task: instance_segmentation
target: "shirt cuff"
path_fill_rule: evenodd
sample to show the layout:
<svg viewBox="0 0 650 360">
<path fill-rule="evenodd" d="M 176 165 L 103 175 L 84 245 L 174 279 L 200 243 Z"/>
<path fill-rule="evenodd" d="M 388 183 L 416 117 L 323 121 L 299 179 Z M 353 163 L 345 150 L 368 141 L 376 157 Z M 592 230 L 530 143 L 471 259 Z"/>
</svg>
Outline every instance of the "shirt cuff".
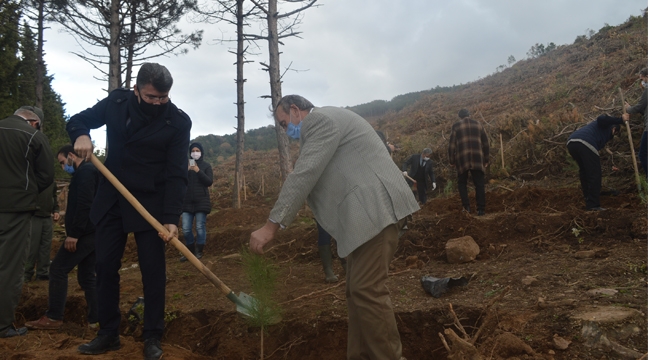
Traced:
<svg viewBox="0 0 650 360">
<path fill-rule="evenodd" d="M 268 220 L 272 223 L 276 224 L 280 224 L 279 225 L 281 229 L 285 229 L 287 227 L 285 226 L 282 224 L 281 224 L 278 222 L 270 218 Z"/>
</svg>

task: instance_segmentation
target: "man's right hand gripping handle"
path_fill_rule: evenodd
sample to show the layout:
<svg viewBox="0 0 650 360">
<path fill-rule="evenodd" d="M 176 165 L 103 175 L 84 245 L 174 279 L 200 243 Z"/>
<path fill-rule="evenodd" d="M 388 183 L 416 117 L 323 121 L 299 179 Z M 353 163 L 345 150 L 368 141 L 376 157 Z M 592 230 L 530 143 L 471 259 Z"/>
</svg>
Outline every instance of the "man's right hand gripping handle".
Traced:
<svg viewBox="0 0 650 360">
<path fill-rule="evenodd" d="M 80 135 L 76 140 L 74 144 L 74 150 L 77 155 L 82 158 L 88 161 L 93 153 L 93 145 L 91 140 L 88 135 Z"/>
</svg>

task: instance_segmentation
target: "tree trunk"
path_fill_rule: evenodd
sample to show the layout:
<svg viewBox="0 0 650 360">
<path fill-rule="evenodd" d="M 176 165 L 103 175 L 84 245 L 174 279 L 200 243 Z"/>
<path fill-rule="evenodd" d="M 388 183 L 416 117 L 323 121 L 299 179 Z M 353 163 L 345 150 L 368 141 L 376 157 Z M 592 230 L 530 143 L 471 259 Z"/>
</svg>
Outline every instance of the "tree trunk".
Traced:
<svg viewBox="0 0 650 360">
<path fill-rule="evenodd" d="M 126 68 L 125 87 L 127 88 L 131 88 L 132 71 L 133 63 L 134 52 L 134 48 L 136 41 L 136 35 L 135 35 L 137 19 L 137 7 L 138 1 L 134 0 L 131 3 L 131 19 L 130 30 L 127 47 L 127 57 Z"/>
<path fill-rule="evenodd" d="M 242 186 L 243 173 L 242 166 L 244 146 L 244 131 L 245 127 L 244 104 L 244 82 L 245 82 L 243 69 L 244 65 L 244 46 L 243 25 L 244 21 L 243 6 L 243 0 L 237 0 L 237 50 L 236 54 L 237 58 L 237 77 L 236 81 L 237 93 L 237 127 L 235 177 L 233 193 L 233 208 L 241 208 L 241 203 L 240 194 Z"/>
<path fill-rule="evenodd" d="M 110 92 L 122 86 L 121 75 L 120 44 L 121 23 L 119 17 L 119 8 L 120 0 L 111 0 L 110 9 L 109 31 L 110 35 L 109 48 L 109 63 L 108 92 Z"/>
<path fill-rule="evenodd" d="M 272 107 L 274 110 L 282 96 L 281 85 L 279 49 L 279 42 L 277 28 L 277 0 L 269 0 L 268 7 L 268 14 L 267 18 L 268 22 L 269 61 L 269 70 Z M 275 121 L 275 127 L 279 153 L 280 167 L 283 182 L 292 171 L 292 167 L 289 149 L 289 141 L 285 131 L 281 127 L 277 121 Z"/>
<path fill-rule="evenodd" d="M 35 85 L 36 101 L 36 106 L 43 109 L 43 85 L 45 74 L 45 66 L 43 57 L 44 29 L 44 0 L 38 0 L 38 14 L 37 25 L 38 29 L 37 42 L 37 56 L 36 79 Z M 41 131 L 44 131 L 44 124 L 41 124 Z"/>
</svg>

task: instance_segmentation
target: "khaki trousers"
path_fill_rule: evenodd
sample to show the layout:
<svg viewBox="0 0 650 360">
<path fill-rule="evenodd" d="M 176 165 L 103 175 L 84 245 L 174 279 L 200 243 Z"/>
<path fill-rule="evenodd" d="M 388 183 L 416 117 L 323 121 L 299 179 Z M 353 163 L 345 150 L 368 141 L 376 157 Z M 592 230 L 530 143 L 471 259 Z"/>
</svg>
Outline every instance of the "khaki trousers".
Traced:
<svg viewBox="0 0 650 360">
<path fill-rule="evenodd" d="M 379 234 L 349 254 L 347 258 L 346 293 L 348 312 L 348 331 L 347 360 L 369 359 L 378 360 L 399 360 L 402 352 L 401 342 L 393 310 L 389 291 L 386 285 L 389 267 L 398 243 L 398 233 L 405 220 L 405 218 L 397 223 L 384 228 Z"/>
</svg>

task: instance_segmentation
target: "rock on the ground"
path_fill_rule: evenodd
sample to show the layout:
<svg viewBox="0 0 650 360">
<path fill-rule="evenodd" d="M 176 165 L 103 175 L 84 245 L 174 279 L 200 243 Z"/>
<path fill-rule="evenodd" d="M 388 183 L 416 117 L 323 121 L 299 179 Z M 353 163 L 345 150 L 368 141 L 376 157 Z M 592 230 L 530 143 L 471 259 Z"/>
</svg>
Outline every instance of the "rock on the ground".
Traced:
<svg viewBox="0 0 650 360">
<path fill-rule="evenodd" d="M 587 292 L 588 295 L 595 296 L 613 296 L 617 294 L 619 290 L 612 289 L 601 288 L 597 289 L 592 289 L 588 291 Z"/>
<path fill-rule="evenodd" d="M 466 236 L 459 238 L 451 239 L 446 243 L 445 248 L 448 262 L 453 264 L 456 263 L 463 263 L 473 261 L 480 252 L 479 247 L 471 236 Z"/>
<path fill-rule="evenodd" d="M 560 350 L 566 350 L 571 343 L 571 341 L 569 341 L 555 334 L 553 338 L 553 345 L 555 349 Z"/>
<path fill-rule="evenodd" d="M 634 309 L 608 306 L 594 306 L 581 309 L 572 318 L 580 322 L 582 326 L 581 333 L 585 346 L 597 348 L 607 352 L 612 351 L 616 353 L 621 357 L 627 359 L 639 359 L 643 354 L 633 349 L 627 348 L 619 344 L 624 343 L 632 336 L 637 335 L 642 331 L 640 327 L 645 326 L 645 316 L 639 311 Z"/>
<path fill-rule="evenodd" d="M 522 284 L 526 286 L 532 286 L 537 284 L 538 283 L 538 279 L 536 277 L 532 276 L 527 276 L 523 279 L 522 280 Z"/>
</svg>

